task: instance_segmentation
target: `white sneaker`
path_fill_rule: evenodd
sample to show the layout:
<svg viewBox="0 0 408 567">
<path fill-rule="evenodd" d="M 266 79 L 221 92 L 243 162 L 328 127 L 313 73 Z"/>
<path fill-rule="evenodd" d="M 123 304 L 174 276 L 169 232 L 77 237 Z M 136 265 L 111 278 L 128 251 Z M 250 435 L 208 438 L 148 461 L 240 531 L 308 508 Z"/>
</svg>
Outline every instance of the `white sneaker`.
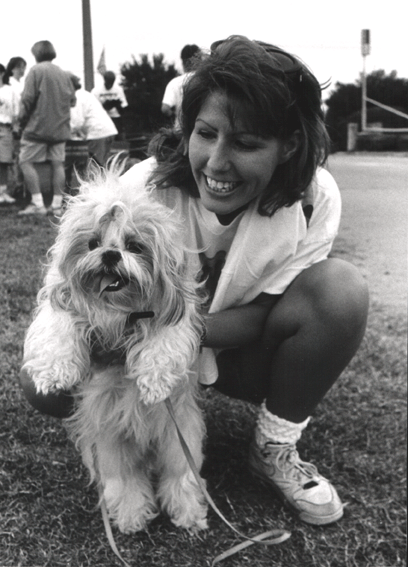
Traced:
<svg viewBox="0 0 408 567">
<path fill-rule="evenodd" d="M 64 211 L 62 207 L 58 208 L 54 208 L 54 206 L 49 213 L 48 212 L 49 216 L 53 216 L 57 218 L 61 218 L 64 212 Z"/>
<path fill-rule="evenodd" d="M 35 204 L 31 203 L 25 209 L 21 210 L 18 212 L 18 216 L 33 215 L 47 215 L 47 209 L 44 207 L 37 207 Z"/>
<path fill-rule="evenodd" d="M 328 480 L 321 476 L 314 465 L 302 461 L 294 445 L 290 444 L 281 444 L 266 443 L 263 448 L 259 448 L 253 440 L 250 446 L 249 464 L 253 473 L 271 486 L 286 504 L 296 513 L 300 520 L 313 525 L 322 525 L 331 523 L 340 519 L 343 515 L 344 506 L 341 502 L 335 489 Z"/>
<path fill-rule="evenodd" d="M 13 204 L 17 201 L 7 193 L 3 193 L 1 194 L 0 195 L 0 203 L 7 204 Z"/>
</svg>

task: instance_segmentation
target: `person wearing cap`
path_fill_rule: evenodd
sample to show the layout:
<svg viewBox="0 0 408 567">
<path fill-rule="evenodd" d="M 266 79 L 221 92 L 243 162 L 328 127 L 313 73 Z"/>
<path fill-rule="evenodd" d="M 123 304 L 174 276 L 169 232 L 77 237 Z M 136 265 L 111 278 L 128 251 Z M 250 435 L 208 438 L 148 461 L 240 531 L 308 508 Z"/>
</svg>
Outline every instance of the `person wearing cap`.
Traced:
<svg viewBox="0 0 408 567">
<path fill-rule="evenodd" d="M 123 134 L 123 128 L 122 115 L 124 110 L 128 105 L 125 93 L 122 87 L 116 83 L 116 74 L 112 71 L 106 71 L 103 76 L 103 85 L 94 87 L 91 92 L 97 97 L 117 128 L 119 138 L 121 138 Z"/>
<path fill-rule="evenodd" d="M 195 62 L 199 60 L 201 52 L 199 47 L 194 44 L 188 44 L 183 47 L 180 55 L 182 62 L 183 70 L 183 74 L 172 79 L 167 85 L 163 96 L 161 108 L 162 113 L 167 117 L 173 119 L 175 128 L 179 127 L 179 114 L 181 107 L 183 88 L 184 85 L 192 75 L 192 71 Z"/>
</svg>

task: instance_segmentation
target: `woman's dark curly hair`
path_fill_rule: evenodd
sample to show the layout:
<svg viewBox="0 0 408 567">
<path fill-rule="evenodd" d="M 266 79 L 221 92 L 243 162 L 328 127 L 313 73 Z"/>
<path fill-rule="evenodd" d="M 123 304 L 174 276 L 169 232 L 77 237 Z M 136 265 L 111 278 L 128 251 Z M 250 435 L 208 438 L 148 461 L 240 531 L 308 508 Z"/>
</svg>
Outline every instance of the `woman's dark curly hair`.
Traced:
<svg viewBox="0 0 408 567">
<path fill-rule="evenodd" d="M 299 142 L 297 150 L 288 161 L 277 166 L 270 182 L 261 197 L 259 211 L 260 215 L 271 216 L 281 207 L 290 206 L 301 198 L 311 182 L 317 168 L 326 161 L 329 149 L 329 138 L 324 124 L 322 107 L 321 88 L 316 78 L 299 59 L 277 47 L 240 36 L 233 36 L 212 45 L 210 54 L 198 63 L 191 78 L 187 81 L 184 88 L 181 115 L 181 131 L 163 130 L 150 142 L 149 153 L 157 158 L 158 165 L 151 179 L 158 187 L 176 186 L 195 197 L 199 196 L 188 159 L 188 142 L 194 128 L 196 119 L 205 100 L 214 92 L 224 92 L 228 99 L 228 116 L 233 125 L 239 120 L 249 131 L 266 138 L 288 139 L 294 132 L 298 132 Z"/>
</svg>

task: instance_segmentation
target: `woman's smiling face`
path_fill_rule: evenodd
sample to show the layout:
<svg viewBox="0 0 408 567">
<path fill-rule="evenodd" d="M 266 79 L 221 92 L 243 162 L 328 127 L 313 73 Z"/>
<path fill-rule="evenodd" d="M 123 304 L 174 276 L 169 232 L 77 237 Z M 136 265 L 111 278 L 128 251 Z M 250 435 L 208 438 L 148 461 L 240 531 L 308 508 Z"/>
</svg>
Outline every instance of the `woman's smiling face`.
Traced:
<svg viewBox="0 0 408 567">
<path fill-rule="evenodd" d="M 189 139 L 189 160 L 203 205 L 210 211 L 220 215 L 231 213 L 244 206 L 261 194 L 268 185 L 277 166 L 284 161 L 283 142 L 275 138 L 265 138 L 248 130 L 243 121 L 237 120 L 232 124 L 228 115 L 228 99 L 226 94 L 220 91 L 209 95 L 201 108 L 196 120 L 194 129 Z"/>
</svg>

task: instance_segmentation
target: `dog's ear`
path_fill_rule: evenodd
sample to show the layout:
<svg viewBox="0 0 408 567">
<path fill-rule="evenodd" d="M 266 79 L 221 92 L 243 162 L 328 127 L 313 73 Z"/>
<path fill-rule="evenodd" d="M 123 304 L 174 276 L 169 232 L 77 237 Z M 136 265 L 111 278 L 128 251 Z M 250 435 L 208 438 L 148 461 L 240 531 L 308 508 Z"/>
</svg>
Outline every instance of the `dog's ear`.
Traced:
<svg viewBox="0 0 408 567">
<path fill-rule="evenodd" d="M 72 306 L 72 301 L 71 292 L 69 287 L 66 282 L 62 282 L 55 283 L 47 289 L 48 296 L 52 307 L 56 310 L 69 311 Z"/>
<path fill-rule="evenodd" d="M 161 321 L 163 325 L 176 325 L 186 316 L 186 312 L 190 310 L 192 306 L 197 306 L 199 301 L 197 293 L 197 289 L 199 285 L 193 278 L 189 264 L 189 259 L 186 252 L 180 249 L 170 248 L 170 252 L 166 257 L 163 263 L 158 279 L 157 299 L 160 306 L 161 304 Z"/>
<path fill-rule="evenodd" d="M 186 309 L 186 300 L 182 288 L 180 278 L 175 275 L 174 271 L 172 271 L 168 274 L 161 274 L 158 283 L 159 304 L 161 305 L 160 314 L 161 323 L 165 326 L 170 326 L 175 325 L 181 321 L 185 315 Z"/>
</svg>

